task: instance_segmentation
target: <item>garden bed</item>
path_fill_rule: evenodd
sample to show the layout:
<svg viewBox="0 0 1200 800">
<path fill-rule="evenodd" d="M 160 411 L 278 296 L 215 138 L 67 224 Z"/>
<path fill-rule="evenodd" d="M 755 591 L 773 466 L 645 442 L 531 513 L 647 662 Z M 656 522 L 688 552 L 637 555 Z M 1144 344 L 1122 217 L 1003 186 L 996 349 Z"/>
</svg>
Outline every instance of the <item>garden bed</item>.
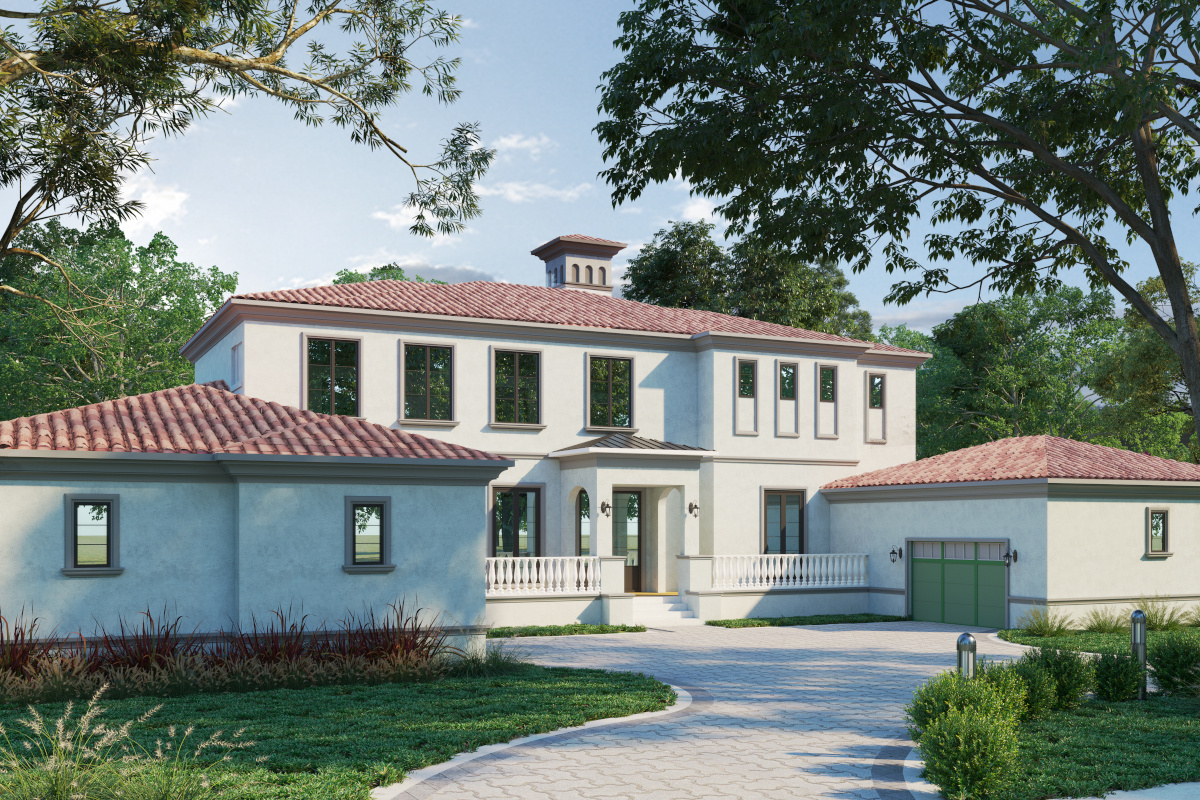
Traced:
<svg viewBox="0 0 1200 800">
<path fill-rule="evenodd" d="M 244 731 L 241 738 L 255 744 L 229 753 L 229 761 L 204 764 L 203 771 L 221 800 L 271 800 L 319 798 L 367 800 L 371 787 L 399 782 L 409 771 L 448 760 L 461 751 L 600 719 L 663 709 L 674 701 L 674 693 L 664 684 L 640 674 L 519 665 L 508 674 L 450 678 L 420 683 L 344 686 L 213 695 L 197 695 L 167 699 L 134 698 L 102 702 L 109 724 L 135 719 L 161 703 L 162 707 L 149 720 L 134 727 L 135 739 L 150 749 L 173 728 L 197 727 L 190 741 L 202 741 L 215 731 Z M 11 706 L 0 710 L 0 721 L 15 748 L 20 748 L 27 731 L 19 722 L 29 711 Z M 41 704 L 36 711 L 52 722 L 64 711 L 64 704 Z M 0 787 L 7 787 L 12 775 L 0 775 Z M 0 758 L 5 743 L 0 736 Z"/>
<path fill-rule="evenodd" d="M 487 638 L 499 638 L 582 635 L 636 632 L 645 632 L 647 628 L 643 625 L 629 625 L 581 624 L 538 626 L 500 627 L 489 629 Z"/>
<path fill-rule="evenodd" d="M 1027 646 L 1095 653 L 1129 653 L 1131 649 L 1131 640 L 1129 631 L 1110 633 L 1103 633 L 1084 631 L 1071 631 L 1054 636 L 1037 636 L 1021 629 L 999 630 L 998 635 L 1003 640 Z M 1147 634 L 1147 642 L 1149 647 L 1174 632 L 1150 630 Z M 1200 628 L 1185 629 L 1176 632 L 1181 635 L 1194 637 L 1200 641 Z"/>
<path fill-rule="evenodd" d="M 741 628 L 821 625 L 863 623 L 908 621 L 908 617 L 861 613 L 854 614 L 798 616 L 770 618 L 756 618 L 713 620 L 707 621 L 706 625 L 728 628 Z"/>
</svg>

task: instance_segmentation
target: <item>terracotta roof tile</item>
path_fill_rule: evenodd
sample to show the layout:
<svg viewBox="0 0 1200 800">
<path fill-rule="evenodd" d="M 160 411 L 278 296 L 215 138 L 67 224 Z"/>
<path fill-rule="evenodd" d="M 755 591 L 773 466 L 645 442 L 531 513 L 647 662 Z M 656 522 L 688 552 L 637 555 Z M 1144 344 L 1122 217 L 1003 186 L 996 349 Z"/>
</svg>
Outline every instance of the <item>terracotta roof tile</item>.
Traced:
<svg viewBox="0 0 1200 800">
<path fill-rule="evenodd" d="M 509 321 L 691 335 L 708 332 L 731 333 L 870 345 L 872 350 L 901 353 L 918 353 L 895 346 L 864 342 L 845 337 L 707 311 L 663 307 L 616 298 L 600 293 L 525 285 L 478 281 L 446 285 L 385 280 L 359 283 L 251 293 L 235 296 L 239 299 Z"/>
<path fill-rule="evenodd" d="M 0 422 L 0 449 L 97 452 L 236 453 L 484 460 L 501 460 L 500 456 L 381 426 L 351 417 L 321 414 L 232 393 L 223 381 L 188 385 L 50 413 Z"/>
<path fill-rule="evenodd" d="M 1181 462 L 1129 451 L 1046 435 L 1008 438 L 838 480 L 825 485 L 824 489 L 1031 479 L 1064 478 L 1139 481 L 1200 481 L 1200 465 Z"/>
</svg>

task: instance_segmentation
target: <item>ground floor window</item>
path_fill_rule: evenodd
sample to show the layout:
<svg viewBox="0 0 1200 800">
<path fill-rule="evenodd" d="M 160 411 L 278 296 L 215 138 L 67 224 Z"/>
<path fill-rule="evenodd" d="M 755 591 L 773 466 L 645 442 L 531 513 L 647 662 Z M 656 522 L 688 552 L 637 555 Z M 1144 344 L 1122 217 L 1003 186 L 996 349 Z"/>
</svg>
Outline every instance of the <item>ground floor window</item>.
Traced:
<svg viewBox="0 0 1200 800">
<path fill-rule="evenodd" d="M 798 554 L 803 552 L 803 526 L 804 492 L 769 491 L 765 493 L 764 536 L 764 554 Z"/>
<path fill-rule="evenodd" d="M 74 535 L 73 540 L 74 562 L 73 566 L 77 568 L 98 567 L 110 567 L 112 563 L 111 540 L 111 519 L 112 503 L 108 501 L 75 501 L 74 506 Z"/>
<path fill-rule="evenodd" d="M 540 492 L 537 488 L 518 487 L 494 488 L 493 497 L 493 531 L 492 548 L 494 557 L 538 557 L 538 543 L 540 528 L 539 500 Z"/>
<path fill-rule="evenodd" d="M 591 539 L 590 500 L 586 491 L 581 490 L 577 498 L 576 507 L 576 528 L 577 550 L 580 556 L 592 556 Z"/>
<path fill-rule="evenodd" d="M 1168 524 L 1168 511 L 1164 509 L 1149 509 L 1148 514 L 1148 523 L 1146 551 L 1150 555 L 1164 555 L 1169 553 Z"/>
</svg>

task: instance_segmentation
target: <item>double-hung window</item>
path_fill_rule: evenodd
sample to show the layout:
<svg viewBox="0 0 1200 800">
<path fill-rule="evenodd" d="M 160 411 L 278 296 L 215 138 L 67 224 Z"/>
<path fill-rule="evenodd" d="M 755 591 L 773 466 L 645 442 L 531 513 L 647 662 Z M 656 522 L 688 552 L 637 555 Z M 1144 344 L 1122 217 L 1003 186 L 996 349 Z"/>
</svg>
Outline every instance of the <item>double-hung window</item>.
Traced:
<svg viewBox="0 0 1200 800">
<path fill-rule="evenodd" d="M 632 359 L 590 356 L 589 361 L 589 401 L 588 420 L 589 426 L 608 428 L 633 428 L 632 385 Z"/>
<path fill-rule="evenodd" d="M 351 573 L 374 573 L 391 572 L 395 568 L 391 561 L 391 500 L 387 497 L 346 497 L 345 502 L 346 506 L 344 571 Z"/>
<path fill-rule="evenodd" d="M 540 423 L 540 355 L 535 352 L 498 351 L 494 355 L 494 384 L 495 388 L 494 407 L 494 419 L 495 423 L 536 425 Z"/>
<path fill-rule="evenodd" d="M 539 490 L 535 488 L 511 487 L 493 489 L 493 534 L 492 549 L 494 557 L 537 557 L 540 523 Z"/>
<path fill-rule="evenodd" d="M 756 362 L 752 360 L 738 360 L 738 398 L 756 398 Z"/>
<path fill-rule="evenodd" d="M 803 552 L 803 526 L 804 492 L 766 491 L 764 498 L 764 554 L 799 554 Z"/>
<path fill-rule="evenodd" d="M 868 377 L 868 407 L 871 409 L 883 409 L 884 405 L 884 376 L 879 374 L 870 374 Z"/>
<path fill-rule="evenodd" d="M 784 362 L 779 364 L 779 400 L 796 400 L 796 364 Z"/>
<path fill-rule="evenodd" d="M 119 526 L 118 499 L 116 495 L 88 496 L 68 495 L 65 499 L 65 513 L 66 517 L 64 573 L 69 576 L 116 575 L 122 572 L 119 561 Z"/>
<path fill-rule="evenodd" d="M 836 402 L 836 369 L 831 366 L 821 366 L 819 374 L 819 401 L 822 403 L 832 403 Z"/>
<path fill-rule="evenodd" d="M 408 419 L 431 420 L 452 420 L 452 367 L 453 351 L 450 347 L 408 344 L 404 348 L 404 417 Z"/>
<path fill-rule="evenodd" d="M 1147 509 L 1146 556 L 1153 557 L 1165 557 L 1170 555 L 1169 542 L 1169 515 L 1167 509 Z"/>
<path fill-rule="evenodd" d="M 316 413 L 359 416 L 359 342 L 350 340 L 307 338 L 307 409 Z"/>
</svg>

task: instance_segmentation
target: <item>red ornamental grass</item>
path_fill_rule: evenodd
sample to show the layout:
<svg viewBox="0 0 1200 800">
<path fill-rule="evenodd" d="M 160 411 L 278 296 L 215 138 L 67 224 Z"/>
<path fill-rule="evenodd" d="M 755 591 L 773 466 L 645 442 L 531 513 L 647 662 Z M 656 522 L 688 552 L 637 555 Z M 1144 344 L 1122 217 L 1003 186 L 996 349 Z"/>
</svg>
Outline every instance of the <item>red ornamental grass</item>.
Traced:
<svg viewBox="0 0 1200 800">
<path fill-rule="evenodd" d="M 163 665 L 180 656 L 193 655 L 200 652 L 200 645 L 194 629 L 190 634 L 181 633 L 181 617 L 169 618 L 164 607 L 162 616 L 156 620 L 149 610 L 141 612 L 142 619 L 137 627 L 127 623 L 123 617 L 119 618 L 119 635 L 113 635 L 101 629 L 94 648 L 89 648 L 89 664 L 98 667 L 133 667 L 144 669 Z"/>
<path fill-rule="evenodd" d="M 394 656 L 413 657 L 430 657 L 445 650 L 447 634 L 439 625 L 440 617 L 422 620 L 423 609 L 418 608 L 415 613 L 407 614 L 402 602 L 389 604 L 386 612 L 378 617 L 372 609 L 367 609 L 362 616 L 352 615 L 342 622 L 345 654 L 374 658 Z"/>
<path fill-rule="evenodd" d="M 47 655 L 50 651 L 53 634 L 40 641 L 37 636 L 39 621 L 34 617 L 26 617 L 23 608 L 19 616 L 11 620 L 0 614 L 0 672 L 10 672 L 22 675 L 31 675 L 33 664 Z"/>
</svg>

